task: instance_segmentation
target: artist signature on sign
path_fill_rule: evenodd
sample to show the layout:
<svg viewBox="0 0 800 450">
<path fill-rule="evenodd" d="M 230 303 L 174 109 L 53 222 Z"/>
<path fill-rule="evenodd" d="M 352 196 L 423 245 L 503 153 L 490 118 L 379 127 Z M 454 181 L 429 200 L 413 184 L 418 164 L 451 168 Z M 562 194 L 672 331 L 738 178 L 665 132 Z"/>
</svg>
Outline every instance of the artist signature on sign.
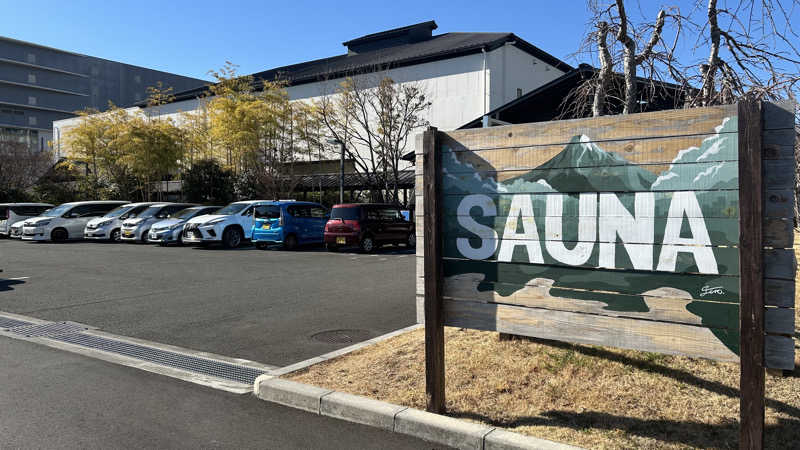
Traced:
<svg viewBox="0 0 800 450">
<path fill-rule="evenodd" d="M 703 286 L 701 289 L 700 293 L 700 297 L 704 297 L 704 296 L 716 294 L 721 295 L 725 294 L 725 292 L 722 286 Z"/>
</svg>

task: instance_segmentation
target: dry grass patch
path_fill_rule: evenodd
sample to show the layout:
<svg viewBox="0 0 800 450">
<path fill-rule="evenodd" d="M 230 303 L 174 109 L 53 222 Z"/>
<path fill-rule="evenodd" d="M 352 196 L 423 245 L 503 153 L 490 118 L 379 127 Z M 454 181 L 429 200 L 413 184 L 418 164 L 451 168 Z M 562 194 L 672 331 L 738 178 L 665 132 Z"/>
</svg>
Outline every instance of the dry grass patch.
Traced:
<svg viewBox="0 0 800 450">
<path fill-rule="evenodd" d="M 446 328 L 446 396 L 449 415 L 503 427 L 521 433 L 592 448 L 738 448 L 739 365 L 697 359 L 599 347 L 523 340 L 499 341 L 497 333 Z M 286 377 L 293 380 L 421 409 L 425 408 L 424 363 L 424 330 L 416 330 L 334 360 L 322 363 Z M 796 448 L 800 439 L 800 376 L 784 378 L 767 377 L 767 443 L 769 448 Z"/>
<path fill-rule="evenodd" d="M 529 340 L 499 341 L 497 333 L 446 328 L 446 396 L 449 415 L 502 427 L 525 434 L 591 448 L 738 448 L 739 382 L 739 365 L 699 359 L 609 348 Z M 424 358 L 424 330 L 417 330 L 287 376 L 293 380 L 421 409 L 425 409 Z M 796 370 L 792 377 L 767 377 L 766 446 L 775 449 L 800 448 L 800 333 L 795 332 Z M 795 308 L 796 327 L 800 325 L 800 308 Z"/>
</svg>

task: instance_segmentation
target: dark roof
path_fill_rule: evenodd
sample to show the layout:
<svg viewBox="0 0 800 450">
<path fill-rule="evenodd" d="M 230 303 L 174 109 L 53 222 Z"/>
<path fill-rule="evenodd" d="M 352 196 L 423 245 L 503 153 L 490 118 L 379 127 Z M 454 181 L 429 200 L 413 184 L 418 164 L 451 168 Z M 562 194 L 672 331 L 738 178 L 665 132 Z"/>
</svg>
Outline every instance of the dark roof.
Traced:
<svg viewBox="0 0 800 450">
<path fill-rule="evenodd" d="M 567 96 L 585 80 L 592 78 L 599 70 L 587 64 L 582 65 L 516 99 L 498 107 L 458 128 L 458 129 L 481 128 L 483 116 L 488 116 L 492 118 L 515 124 L 579 118 L 579 117 L 562 117 L 562 103 Z M 643 105 L 641 112 L 673 109 L 679 106 L 683 93 L 680 85 L 664 82 L 653 82 L 660 92 L 648 103 Z M 613 94 L 615 89 L 622 85 L 624 75 L 614 74 L 611 87 L 609 92 Z M 641 89 L 650 84 L 650 80 L 638 76 L 637 80 Z M 621 114 L 621 101 L 618 105 L 612 105 L 609 114 Z M 621 94 L 615 97 L 622 98 Z"/>
<path fill-rule="evenodd" d="M 420 32 L 419 34 L 424 36 L 426 33 L 429 38 L 433 30 L 438 28 L 438 27 L 434 20 L 393 29 L 370 34 L 341 43 L 348 48 L 362 44 L 385 40 L 388 38 L 394 38 L 400 36 L 406 36 L 415 32 Z"/>
<path fill-rule="evenodd" d="M 419 41 L 413 41 L 419 37 L 419 33 L 409 43 L 396 38 L 409 30 L 431 30 L 437 25 L 431 21 L 365 36 L 344 43 L 350 47 L 356 44 L 374 43 L 385 38 L 385 45 L 370 45 L 377 48 L 372 50 L 345 54 L 276 68 L 252 74 L 258 90 L 262 81 L 286 80 L 291 86 L 338 78 L 361 73 L 367 73 L 457 57 L 480 52 L 484 49 L 490 51 L 509 43 L 550 65 L 562 71 L 572 70 L 571 66 L 511 33 L 454 32 L 427 37 Z M 203 95 L 208 91 L 208 86 L 176 93 L 174 101 L 188 100 Z"/>
<path fill-rule="evenodd" d="M 294 191 L 318 191 L 320 187 L 324 190 L 339 189 L 340 173 L 332 173 L 330 174 L 323 174 L 303 175 L 296 178 L 297 184 Z M 370 189 L 370 182 L 366 176 L 360 173 L 346 173 L 344 177 L 344 189 Z M 403 189 L 415 188 L 415 170 L 400 170 L 398 176 L 398 188 Z"/>
</svg>

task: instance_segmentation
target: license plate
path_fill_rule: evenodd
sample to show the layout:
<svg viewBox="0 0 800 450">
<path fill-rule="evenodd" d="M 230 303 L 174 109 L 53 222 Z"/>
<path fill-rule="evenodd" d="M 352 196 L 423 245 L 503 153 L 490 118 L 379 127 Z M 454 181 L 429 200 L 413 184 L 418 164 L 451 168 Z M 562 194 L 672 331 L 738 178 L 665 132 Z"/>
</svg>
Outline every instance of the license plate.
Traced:
<svg viewBox="0 0 800 450">
<path fill-rule="evenodd" d="M 336 239 L 336 243 L 339 244 L 346 244 L 346 238 L 344 237 L 337 237 Z"/>
<path fill-rule="evenodd" d="M 261 228 L 267 230 L 269 230 L 271 228 L 271 224 L 267 223 L 263 223 Z"/>
<path fill-rule="evenodd" d="M 127 232 L 123 232 L 123 235 L 126 237 L 130 237 L 134 235 L 134 233 L 133 232 L 129 232 L 125 231 Z"/>
</svg>

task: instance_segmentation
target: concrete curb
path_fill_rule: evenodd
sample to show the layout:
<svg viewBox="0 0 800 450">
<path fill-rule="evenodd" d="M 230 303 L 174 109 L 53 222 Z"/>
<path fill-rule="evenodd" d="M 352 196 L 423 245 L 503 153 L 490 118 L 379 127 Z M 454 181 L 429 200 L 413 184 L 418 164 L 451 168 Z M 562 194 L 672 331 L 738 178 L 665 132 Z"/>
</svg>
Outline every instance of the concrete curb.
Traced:
<svg viewBox="0 0 800 450">
<path fill-rule="evenodd" d="M 327 353 L 277 369 L 270 370 L 269 374 L 273 376 L 281 376 L 299 370 L 306 368 L 313 365 L 360 349 L 422 327 L 422 324 L 415 324 L 362 342 Z"/>
<path fill-rule="evenodd" d="M 271 375 L 264 375 L 255 380 L 254 393 L 258 398 L 329 417 L 376 427 L 402 434 L 413 436 L 428 441 L 461 449 L 490 450 L 526 450 L 530 449 L 553 450 L 578 450 L 578 447 L 526 436 L 485 425 L 463 421 L 455 418 L 430 413 L 363 397 L 278 378 Z"/>
</svg>

